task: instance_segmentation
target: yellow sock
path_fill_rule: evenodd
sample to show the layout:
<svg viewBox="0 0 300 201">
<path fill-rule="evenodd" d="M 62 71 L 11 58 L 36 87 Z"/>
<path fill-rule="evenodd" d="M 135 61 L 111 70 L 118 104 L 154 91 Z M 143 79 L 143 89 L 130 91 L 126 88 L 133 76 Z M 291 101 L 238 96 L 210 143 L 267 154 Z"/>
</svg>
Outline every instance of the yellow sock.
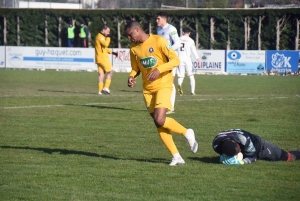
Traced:
<svg viewBox="0 0 300 201">
<path fill-rule="evenodd" d="M 103 82 L 98 82 L 98 92 L 101 92 L 103 88 Z"/>
<path fill-rule="evenodd" d="M 165 128 L 161 127 L 160 127 L 156 129 L 158 130 L 158 131 L 161 139 L 164 144 L 170 152 L 172 155 L 176 153 L 179 153 L 171 135 L 169 130 Z"/>
<path fill-rule="evenodd" d="M 109 89 L 111 83 L 111 79 L 107 79 L 105 80 L 105 84 L 104 88 L 108 88 Z"/>
<path fill-rule="evenodd" d="M 185 135 L 187 131 L 187 129 L 180 124 L 175 120 L 173 118 L 167 117 L 166 116 L 165 124 L 162 126 L 172 132 L 174 132 L 180 134 Z"/>
</svg>

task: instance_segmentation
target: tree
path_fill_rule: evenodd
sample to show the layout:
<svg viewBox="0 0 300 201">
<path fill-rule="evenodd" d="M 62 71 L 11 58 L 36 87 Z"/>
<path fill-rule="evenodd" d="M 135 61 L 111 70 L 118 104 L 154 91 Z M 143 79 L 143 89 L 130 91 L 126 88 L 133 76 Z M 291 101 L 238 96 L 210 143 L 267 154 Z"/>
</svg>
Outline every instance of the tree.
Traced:
<svg viewBox="0 0 300 201">
<path fill-rule="evenodd" d="M 215 40 L 214 35 L 215 25 L 215 21 L 213 17 L 211 17 L 210 20 L 210 49 L 213 49 L 213 47 Z"/>
<path fill-rule="evenodd" d="M 296 29 L 295 44 L 295 50 L 299 50 L 299 44 L 300 46 L 299 41 L 299 32 L 300 20 L 296 18 L 295 21 L 296 19 Z"/>
<path fill-rule="evenodd" d="M 286 21 L 290 18 L 285 16 L 287 15 L 284 15 L 283 17 L 277 20 L 276 27 L 276 50 L 279 50 L 280 48 L 280 36 L 283 30 L 285 30 L 287 27 Z"/>
<path fill-rule="evenodd" d="M 250 37 L 250 30 L 251 30 L 250 26 L 250 22 L 251 18 L 247 16 L 247 17 L 244 18 L 244 20 L 242 20 L 244 24 L 244 39 L 245 37 L 244 42 L 244 50 L 247 50 L 248 48 L 248 44 Z"/>
<path fill-rule="evenodd" d="M 261 50 L 261 36 L 262 22 L 264 20 L 265 16 L 259 16 L 258 29 L 258 36 L 257 34 L 258 40 L 258 50 Z"/>
</svg>

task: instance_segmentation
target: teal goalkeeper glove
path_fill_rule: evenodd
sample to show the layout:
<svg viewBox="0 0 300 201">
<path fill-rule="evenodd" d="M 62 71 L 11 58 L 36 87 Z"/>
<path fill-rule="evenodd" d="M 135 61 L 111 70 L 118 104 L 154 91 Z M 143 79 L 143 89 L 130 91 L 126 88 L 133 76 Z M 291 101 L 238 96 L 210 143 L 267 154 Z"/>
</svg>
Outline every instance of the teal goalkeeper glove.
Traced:
<svg viewBox="0 0 300 201">
<path fill-rule="evenodd" d="M 243 165 L 244 163 L 244 161 L 243 160 L 239 160 L 237 159 L 237 155 L 233 156 L 227 156 L 226 154 L 222 154 L 220 157 L 220 163 L 222 163 L 226 165 Z"/>
</svg>

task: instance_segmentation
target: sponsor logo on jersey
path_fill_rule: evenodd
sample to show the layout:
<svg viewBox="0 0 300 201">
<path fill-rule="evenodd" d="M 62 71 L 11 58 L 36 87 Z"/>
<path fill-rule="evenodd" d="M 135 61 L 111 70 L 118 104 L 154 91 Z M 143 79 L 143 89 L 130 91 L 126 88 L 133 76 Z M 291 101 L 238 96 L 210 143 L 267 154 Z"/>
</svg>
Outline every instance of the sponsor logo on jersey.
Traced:
<svg viewBox="0 0 300 201">
<path fill-rule="evenodd" d="M 151 46 L 149 49 L 150 54 L 151 53 L 155 52 L 154 51 L 154 50 Z"/>
<path fill-rule="evenodd" d="M 151 57 L 148 57 L 140 59 L 140 61 L 141 65 L 145 68 L 152 68 L 156 66 L 157 64 L 157 59 L 153 56 L 149 56 Z"/>
<path fill-rule="evenodd" d="M 171 31 L 171 35 L 173 35 L 177 34 L 177 31 L 173 31 L 172 33 Z"/>
</svg>

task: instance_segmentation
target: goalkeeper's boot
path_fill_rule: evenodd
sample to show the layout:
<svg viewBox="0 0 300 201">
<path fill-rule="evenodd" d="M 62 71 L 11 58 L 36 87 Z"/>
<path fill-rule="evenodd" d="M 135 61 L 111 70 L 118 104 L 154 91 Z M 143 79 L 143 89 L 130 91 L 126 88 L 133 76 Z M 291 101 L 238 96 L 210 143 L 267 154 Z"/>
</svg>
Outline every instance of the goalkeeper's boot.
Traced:
<svg viewBox="0 0 300 201">
<path fill-rule="evenodd" d="M 107 88 L 103 88 L 102 93 L 103 94 L 111 94 L 110 90 Z"/>
<path fill-rule="evenodd" d="M 191 129 L 187 129 L 186 135 L 185 136 L 190 146 L 192 152 L 195 153 L 197 152 L 198 148 L 198 142 L 196 141 L 194 131 Z"/>
<path fill-rule="evenodd" d="M 183 94 L 182 86 L 180 85 L 178 85 L 178 92 L 181 97 Z"/>
<path fill-rule="evenodd" d="M 185 161 L 184 160 L 180 155 L 179 157 L 175 157 L 177 158 L 173 157 L 171 163 L 168 165 L 173 166 L 181 165 L 185 164 Z"/>
</svg>

